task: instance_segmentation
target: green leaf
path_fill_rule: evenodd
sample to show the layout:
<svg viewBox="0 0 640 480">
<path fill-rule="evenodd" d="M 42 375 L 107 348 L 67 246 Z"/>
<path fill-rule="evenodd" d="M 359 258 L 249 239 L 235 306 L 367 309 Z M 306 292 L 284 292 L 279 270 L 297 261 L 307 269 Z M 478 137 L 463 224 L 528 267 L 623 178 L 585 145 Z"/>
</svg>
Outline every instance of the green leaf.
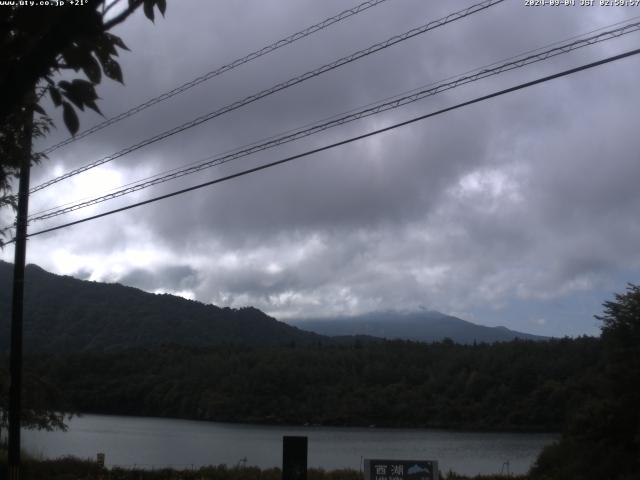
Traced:
<svg viewBox="0 0 640 480">
<path fill-rule="evenodd" d="M 144 0 L 143 8 L 145 16 L 154 23 L 154 12 L 153 8 L 155 3 L 155 0 Z"/>
<path fill-rule="evenodd" d="M 79 70 L 84 67 L 84 64 L 87 63 L 87 57 L 91 57 L 91 53 L 81 46 L 74 44 L 67 48 L 62 52 L 62 57 L 66 63 L 65 67 L 70 68 L 77 72 Z"/>
<path fill-rule="evenodd" d="M 100 83 L 102 74 L 100 66 L 93 56 L 89 55 L 86 60 L 82 67 L 82 68 L 88 79 L 95 84 Z"/>
<path fill-rule="evenodd" d="M 110 36 L 106 33 L 99 37 L 94 43 L 92 47 L 95 53 L 99 60 L 110 58 L 112 56 L 118 56 L 118 52 L 112 39 L 112 38 L 116 36 Z"/>
<path fill-rule="evenodd" d="M 164 17 L 166 9 L 166 0 L 157 0 L 157 4 L 158 8 L 162 15 Z"/>
<path fill-rule="evenodd" d="M 94 100 L 98 98 L 95 88 L 94 84 L 88 81 L 80 79 L 74 79 L 71 83 L 70 89 L 77 93 L 78 97 L 85 102 L 88 100 Z"/>
<path fill-rule="evenodd" d="M 117 52 L 114 54 L 115 50 L 111 44 L 107 41 L 102 44 L 96 44 L 94 52 L 102 67 L 103 72 L 105 68 L 104 65 L 106 62 L 110 61 L 112 56 L 117 56 Z M 109 47 L 105 47 L 108 43 Z"/>
<path fill-rule="evenodd" d="M 62 104 L 62 99 L 61 95 L 59 91 L 55 86 L 51 85 L 49 88 L 49 92 L 53 103 L 56 107 L 58 107 Z"/>
<path fill-rule="evenodd" d="M 72 135 L 76 134 L 79 128 L 79 121 L 76 113 L 70 103 L 66 102 L 62 102 L 63 110 L 63 118 L 66 126 Z"/>
<path fill-rule="evenodd" d="M 81 79 L 74 79 L 71 83 L 64 81 L 62 87 L 64 90 L 64 95 L 75 105 L 82 110 L 84 110 L 84 106 L 87 106 L 98 113 L 102 114 L 95 102 L 98 98 L 94 84 L 88 81 Z"/>
<path fill-rule="evenodd" d="M 67 81 L 61 81 L 57 84 L 63 89 L 63 95 L 81 110 L 84 110 L 84 102 L 81 94 L 78 89 L 73 87 L 72 84 Z"/>
<path fill-rule="evenodd" d="M 101 111 L 95 102 L 96 101 L 89 101 L 85 103 L 87 104 L 86 105 L 97 113 L 101 115 L 103 115 Z"/>
<path fill-rule="evenodd" d="M 34 105 L 33 106 L 33 110 L 41 115 L 46 115 L 46 113 L 45 111 L 40 105 L 36 104 Z"/>
<path fill-rule="evenodd" d="M 121 38 L 108 32 L 104 34 L 107 39 L 114 45 L 124 50 L 130 51 L 128 50 L 130 50 L 126 45 Z"/>
<path fill-rule="evenodd" d="M 110 58 L 102 63 L 104 72 L 106 76 L 123 84 L 123 77 L 121 69 L 118 63 Z"/>
</svg>

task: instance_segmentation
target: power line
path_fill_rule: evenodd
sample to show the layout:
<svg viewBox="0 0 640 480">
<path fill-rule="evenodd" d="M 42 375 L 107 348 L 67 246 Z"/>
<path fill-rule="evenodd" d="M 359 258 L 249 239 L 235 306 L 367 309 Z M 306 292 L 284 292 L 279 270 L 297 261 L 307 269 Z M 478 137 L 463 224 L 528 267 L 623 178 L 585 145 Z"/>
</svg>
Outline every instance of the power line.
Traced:
<svg viewBox="0 0 640 480">
<path fill-rule="evenodd" d="M 32 188 L 30 194 L 83 172 L 101 165 L 156 142 L 201 124 L 212 119 L 285 89 L 379 51 L 439 27 L 479 12 L 504 1 L 505 0 L 485 0 L 467 8 L 452 13 L 440 19 L 432 21 L 420 27 L 415 28 L 342 58 L 318 68 L 310 71 L 240 100 L 157 135 L 105 157 L 66 173 Z"/>
<path fill-rule="evenodd" d="M 286 134 L 349 114 L 364 108 L 370 107 L 386 101 L 396 99 L 404 95 L 417 92 L 423 89 L 484 69 L 536 52 L 573 40 L 579 39 L 586 36 L 639 19 L 639 15 L 622 20 L 580 34 L 558 40 L 524 52 L 504 58 L 483 66 L 471 69 L 461 73 L 444 78 L 399 94 L 389 96 L 377 101 L 355 108 L 294 128 L 279 133 L 217 154 L 218 157 L 274 139 Z M 215 157 L 211 156 L 177 167 L 154 174 L 144 178 L 132 181 L 116 187 L 105 190 L 104 195 L 143 182 L 157 178 L 200 163 Z M 88 196 L 64 203 L 32 213 L 30 217 L 55 210 L 87 200 L 93 200 L 94 196 Z"/>
<path fill-rule="evenodd" d="M 635 16 L 591 30 L 578 35 L 574 35 L 500 60 L 454 75 L 445 78 L 395 95 L 388 96 L 383 99 L 324 118 L 274 135 L 251 142 L 242 146 L 219 153 L 215 156 L 208 157 L 168 170 L 112 188 L 105 190 L 104 194 L 115 192 L 121 189 L 164 176 L 166 174 L 173 173 L 188 167 L 197 165 L 203 161 L 229 154 L 276 138 L 280 136 L 335 119 L 384 102 L 396 99 L 402 96 L 417 92 L 423 89 L 485 69 L 536 52 L 540 52 L 553 46 L 577 39 L 617 26 L 639 19 L 640 16 Z M 31 217 L 85 201 L 95 199 L 92 195 L 34 212 Z M 624 32 L 624 34 L 632 32 Z"/>
<path fill-rule="evenodd" d="M 95 215 L 31 233 L 26 236 L 31 237 L 65 228 L 145 205 L 230 180 L 321 152 L 389 131 L 467 106 L 543 83 L 589 69 L 639 54 L 640 49 L 635 49 L 630 51 L 594 62 L 543 77 L 486 95 L 420 116 L 357 136 L 282 159 L 220 178 L 176 191 Z M 6 243 L 13 243 L 16 239 L 13 239 Z"/>
<path fill-rule="evenodd" d="M 41 153 L 48 154 L 63 146 L 85 137 L 138 113 L 154 105 L 186 91 L 204 82 L 292 43 L 311 35 L 332 25 L 380 4 L 388 0 L 368 0 L 352 8 L 343 11 L 333 16 L 264 47 L 245 56 L 204 74 L 169 91 L 152 98 L 141 104 L 106 120 L 88 129 L 47 148 Z"/>
<path fill-rule="evenodd" d="M 217 153 L 216 158 L 246 148 L 247 148 L 295 131 L 337 118 L 377 104 L 397 98 L 453 79 L 515 59 L 573 40 L 580 39 L 585 36 L 631 22 L 640 18 L 640 16 L 635 16 L 576 35 L 559 40 L 488 64 L 427 84 L 399 94 L 389 96 L 383 99 L 343 112 L 279 133 L 224 152 Z M 109 193 L 114 193 L 127 187 L 136 185 L 198 164 L 216 157 L 210 156 L 169 170 L 163 171 L 147 177 L 129 182 L 119 186 L 105 190 L 103 196 Z M 78 204 L 85 201 L 96 200 L 92 195 L 40 210 L 31 214 L 30 219 L 39 215 L 66 207 Z M 47 91 L 43 88 L 40 96 Z"/>
<path fill-rule="evenodd" d="M 30 217 L 29 222 L 48 219 L 110 200 L 215 166 L 321 132 L 331 128 L 397 108 L 457 87 L 466 84 L 542 61 L 581 48 L 619 37 L 640 30 L 640 21 L 611 30 L 521 58 L 498 65 L 492 68 L 481 68 L 471 75 L 461 76 L 450 82 L 440 84 L 388 101 L 379 103 L 372 106 L 338 118 L 306 128 L 296 130 L 283 136 L 273 138 L 264 143 L 252 145 L 222 156 L 208 157 L 205 162 L 178 169 L 173 169 L 163 174 L 158 174 L 138 182 L 134 182 L 110 193 L 68 206 L 64 205 L 40 212 Z"/>
</svg>

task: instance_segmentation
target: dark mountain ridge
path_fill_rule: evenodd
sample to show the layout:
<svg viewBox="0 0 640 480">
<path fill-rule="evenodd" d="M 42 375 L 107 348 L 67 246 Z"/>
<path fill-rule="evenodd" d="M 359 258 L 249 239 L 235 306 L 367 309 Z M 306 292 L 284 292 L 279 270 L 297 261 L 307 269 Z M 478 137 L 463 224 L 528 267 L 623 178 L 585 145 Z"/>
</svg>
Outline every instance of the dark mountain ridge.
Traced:
<svg viewBox="0 0 640 480">
<path fill-rule="evenodd" d="M 292 320 L 287 323 L 303 329 L 329 336 L 344 335 L 362 335 L 390 339 L 396 339 L 426 342 L 436 342 L 449 338 L 458 343 L 465 344 L 510 341 L 516 338 L 526 340 L 545 340 L 549 338 L 510 330 L 504 326 L 488 327 L 472 323 L 453 316 L 434 311 L 423 310 L 416 312 L 399 312 L 393 311 L 369 313 L 358 316 Z"/>
<path fill-rule="evenodd" d="M 317 334 L 304 331 L 281 322 L 252 307 L 236 309 L 218 307 L 166 294 L 158 295 L 127 286 L 81 280 L 72 277 L 52 274 L 35 265 L 27 265 L 25 277 L 24 343 L 26 352 L 63 352 L 102 351 L 135 347 L 148 347 L 169 344 L 192 346 L 208 346 L 226 344 L 264 345 L 307 344 L 330 340 Z M 0 260 L 0 351 L 8 351 L 13 265 Z"/>
</svg>

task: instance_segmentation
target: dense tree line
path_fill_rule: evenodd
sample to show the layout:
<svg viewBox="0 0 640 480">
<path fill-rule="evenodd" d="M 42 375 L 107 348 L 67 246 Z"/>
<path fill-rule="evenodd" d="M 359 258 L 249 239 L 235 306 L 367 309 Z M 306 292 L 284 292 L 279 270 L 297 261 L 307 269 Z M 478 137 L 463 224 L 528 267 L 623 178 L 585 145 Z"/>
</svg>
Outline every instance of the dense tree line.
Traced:
<svg viewBox="0 0 640 480">
<path fill-rule="evenodd" d="M 592 337 L 541 342 L 517 341 L 498 344 L 458 345 L 448 341 L 428 345 L 402 341 L 334 346 L 327 345 L 275 347 L 222 346 L 207 348 L 169 346 L 158 348 L 134 349 L 113 353 L 89 353 L 61 356 L 29 357 L 30 367 L 46 380 L 58 386 L 68 404 L 81 412 L 172 417 L 219 421 L 301 424 L 402 426 L 508 430 L 559 430 L 568 412 L 591 387 L 592 375 L 600 356 L 600 342 Z"/>
</svg>

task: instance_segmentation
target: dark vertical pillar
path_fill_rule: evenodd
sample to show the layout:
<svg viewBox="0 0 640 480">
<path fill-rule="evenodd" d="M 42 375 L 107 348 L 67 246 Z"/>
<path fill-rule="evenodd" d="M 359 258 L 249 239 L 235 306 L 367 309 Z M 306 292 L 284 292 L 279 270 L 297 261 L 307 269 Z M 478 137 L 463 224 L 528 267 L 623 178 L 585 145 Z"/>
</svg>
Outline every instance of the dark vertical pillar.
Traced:
<svg viewBox="0 0 640 480">
<path fill-rule="evenodd" d="M 283 436 L 283 452 L 282 475 L 282 480 L 307 480 L 307 437 L 303 436 Z"/>
<path fill-rule="evenodd" d="M 15 242 L 14 269 L 12 303 L 10 358 L 9 420 L 8 445 L 8 466 L 9 480 L 20 480 L 20 431 L 22 382 L 23 306 L 24 280 L 26 253 L 26 241 L 31 153 L 32 129 L 32 112 L 27 112 L 23 135 L 23 156 L 21 163 L 19 185 Z"/>
</svg>

